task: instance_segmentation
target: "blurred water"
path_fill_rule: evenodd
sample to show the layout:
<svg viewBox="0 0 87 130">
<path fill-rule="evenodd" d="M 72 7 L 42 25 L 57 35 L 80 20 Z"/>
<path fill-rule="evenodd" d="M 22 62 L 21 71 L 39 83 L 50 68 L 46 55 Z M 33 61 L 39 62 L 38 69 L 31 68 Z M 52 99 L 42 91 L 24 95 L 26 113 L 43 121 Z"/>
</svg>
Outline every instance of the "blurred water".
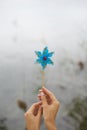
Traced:
<svg viewBox="0 0 87 130">
<path fill-rule="evenodd" d="M 57 117 L 57 127 L 61 130 L 70 130 L 74 129 L 73 125 L 67 124 L 69 123 L 64 122 L 63 118 L 67 118 L 65 108 L 66 106 L 71 100 L 79 95 L 81 97 L 85 97 L 87 94 L 87 65 L 86 67 L 87 61 L 87 47 L 86 43 L 87 43 L 86 37 L 87 33 L 87 1 L 83 0 L 72 0 L 74 1 L 66 0 L 61 1 L 57 0 L 52 1 L 52 0 L 45 1 L 36 0 L 31 1 L 25 0 L 27 1 L 13 0 L 4 1 L 0 1 L 0 120 L 6 118 L 7 118 L 6 123 L 8 130 L 13 130 L 11 129 L 20 130 L 18 129 L 24 130 L 25 126 L 24 114 L 18 107 L 16 101 L 20 99 L 26 102 L 29 106 L 33 103 L 37 101 L 37 96 L 34 92 L 41 83 L 40 66 L 34 64 L 35 58 L 34 50 L 43 49 L 44 46 L 48 46 L 50 50 L 55 51 L 55 54 L 53 58 L 54 63 L 54 67 L 47 67 L 45 74 L 45 79 L 46 87 L 52 91 L 56 96 L 61 103 L 60 111 Z M 82 62 L 84 65 L 83 69 L 81 69 L 81 65 L 79 65 L 79 62 Z M 42 129 L 44 130 L 44 125 L 42 125 Z M 1 121 L 3 126 L 3 121 Z"/>
<path fill-rule="evenodd" d="M 0 67 L 0 118 L 2 118 L 6 117 L 7 119 L 6 124 L 7 122 L 8 129 L 11 130 L 15 128 L 15 130 L 21 129 L 23 130 L 25 126 L 24 119 L 24 114 L 18 107 L 16 103 L 17 99 L 21 99 L 27 102 L 28 106 L 37 101 L 37 94 L 34 94 L 34 90 L 37 89 L 38 86 L 41 85 L 40 71 L 40 67 L 41 66 L 33 64 L 35 56 L 33 59 L 33 61 L 31 56 L 29 56 L 29 60 L 27 57 L 15 58 L 10 59 L 6 57 L 6 59 L 4 59 L 5 63 L 1 64 Z M 58 57 L 54 58 L 55 65 L 52 67 L 47 67 L 45 74 L 46 75 L 45 78 L 46 87 L 55 93 L 56 97 L 58 98 L 61 103 L 61 105 L 58 117 L 57 118 L 57 126 L 58 126 L 60 130 L 64 129 L 68 129 L 72 127 L 73 126 L 68 126 L 63 122 L 62 117 L 63 117 L 65 112 L 64 111 L 65 106 L 74 98 L 79 95 L 83 97 L 85 97 L 87 94 L 87 76 L 86 71 L 87 73 L 87 67 L 85 66 L 83 70 L 80 70 L 80 68 L 78 65 L 78 60 L 77 58 L 77 62 L 75 58 L 71 59 L 73 61 L 73 65 L 71 62 L 70 64 L 69 58 L 67 61 L 66 58 L 68 56 L 63 56 L 62 54 L 62 58 L 63 57 L 61 61 L 59 59 L 57 62 L 57 58 Z M 44 129 L 44 127 L 42 124 L 42 128 Z M 85 63 L 86 65 L 86 61 L 84 61 Z"/>
</svg>

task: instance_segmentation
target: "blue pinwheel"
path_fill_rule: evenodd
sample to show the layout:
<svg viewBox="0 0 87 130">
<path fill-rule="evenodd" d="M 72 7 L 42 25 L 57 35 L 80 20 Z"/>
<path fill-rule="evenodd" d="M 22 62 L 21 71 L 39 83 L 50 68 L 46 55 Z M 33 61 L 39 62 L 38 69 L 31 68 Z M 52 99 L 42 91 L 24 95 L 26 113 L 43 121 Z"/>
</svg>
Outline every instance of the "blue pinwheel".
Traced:
<svg viewBox="0 0 87 130">
<path fill-rule="evenodd" d="M 48 47 L 45 47 L 43 50 L 43 52 L 37 51 L 35 51 L 35 52 L 38 57 L 38 59 L 36 59 L 36 63 L 42 64 L 41 65 L 43 70 L 44 69 L 45 69 L 47 65 L 48 64 L 52 64 L 53 66 L 53 61 L 49 58 L 51 57 L 53 57 L 51 56 L 55 53 L 54 52 L 50 52 L 48 51 Z"/>
</svg>

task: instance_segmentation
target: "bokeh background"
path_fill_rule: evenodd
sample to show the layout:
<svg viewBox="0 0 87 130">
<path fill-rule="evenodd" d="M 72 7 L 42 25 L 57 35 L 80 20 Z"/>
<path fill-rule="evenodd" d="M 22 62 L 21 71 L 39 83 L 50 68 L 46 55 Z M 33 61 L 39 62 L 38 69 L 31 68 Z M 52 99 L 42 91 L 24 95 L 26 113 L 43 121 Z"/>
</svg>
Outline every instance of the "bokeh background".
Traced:
<svg viewBox="0 0 87 130">
<path fill-rule="evenodd" d="M 42 50 L 47 45 L 50 51 L 55 51 L 55 55 L 53 56 L 54 66 L 47 66 L 45 73 L 45 83 L 46 87 L 54 93 L 60 102 L 61 106 L 57 118 L 56 123 L 59 130 L 87 130 L 87 1 L 85 0 L 25 0 L 0 0 L 0 130 L 24 130 L 26 126 L 25 127 L 24 113 L 28 107 L 30 107 L 32 103 L 38 101 L 37 96 L 38 90 L 41 86 L 41 66 L 34 64 L 36 57 L 34 53 L 35 50 Z M 42 130 L 46 129 L 42 119 L 41 128 Z"/>
</svg>

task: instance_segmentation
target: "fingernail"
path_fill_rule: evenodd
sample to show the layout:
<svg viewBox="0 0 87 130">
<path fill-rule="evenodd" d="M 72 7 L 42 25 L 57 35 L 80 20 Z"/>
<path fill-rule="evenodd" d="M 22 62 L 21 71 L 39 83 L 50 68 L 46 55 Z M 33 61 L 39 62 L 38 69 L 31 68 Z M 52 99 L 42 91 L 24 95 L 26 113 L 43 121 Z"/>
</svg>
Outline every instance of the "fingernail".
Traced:
<svg viewBox="0 0 87 130">
<path fill-rule="evenodd" d="M 39 91 L 40 92 L 42 92 L 41 88 Z"/>
<path fill-rule="evenodd" d="M 41 96 L 44 96 L 44 94 L 45 93 L 41 92 Z"/>
</svg>

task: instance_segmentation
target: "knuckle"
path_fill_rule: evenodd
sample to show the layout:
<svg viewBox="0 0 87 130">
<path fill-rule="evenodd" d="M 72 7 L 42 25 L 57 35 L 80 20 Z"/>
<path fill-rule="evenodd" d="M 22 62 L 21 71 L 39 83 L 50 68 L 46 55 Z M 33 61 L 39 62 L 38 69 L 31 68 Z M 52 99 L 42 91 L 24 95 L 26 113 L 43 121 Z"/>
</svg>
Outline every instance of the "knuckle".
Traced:
<svg viewBox="0 0 87 130">
<path fill-rule="evenodd" d="M 36 106 L 36 102 L 35 104 L 34 102 L 32 106 Z"/>
<path fill-rule="evenodd" d="M 25 114 L 24 112 L 24 116 L 27 117 L 28 115 L 27 111 Z"/>
<path fill-rule="evenodd" d="M 25 115 L 23 116 L 28 117 L 30 114 L 31 116 L 31 111 L 29 110 L 23 114 Z"/>
<path fill-rule="evenodd" d="M 60 107 L 60 102 L 58 100 L 57 103 L 58 107 Z"/>
<path fill-rule="evenodd" d="M 58 108 L 60 106 L 60 102 L 59 101 L 55 101 L 57 102 L 55 103 Z"/>
<path fill-rule="evenodd" d="M 48 95 L 53 96 L 53 93 L 51 92 L 48 93 L 50 94 Z"/>
</svg>

